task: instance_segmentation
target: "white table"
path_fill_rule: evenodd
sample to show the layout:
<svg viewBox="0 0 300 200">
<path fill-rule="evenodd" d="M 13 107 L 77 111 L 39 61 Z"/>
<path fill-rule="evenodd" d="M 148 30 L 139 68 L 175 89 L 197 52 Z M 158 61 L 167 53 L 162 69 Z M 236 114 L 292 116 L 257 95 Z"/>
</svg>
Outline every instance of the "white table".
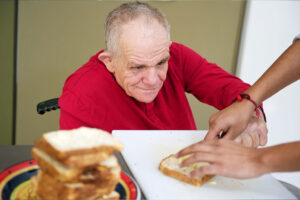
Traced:
<svg viewBox="0 0 300 200">
<path fill-rule="evenodd" d="M 207 131 L 113 131 L 113 135 L 122 141 L 125 147 L 122 154 L 127 164 L 137 180 L 147 199 L 296 199 L 296 197 L 271 175 L 265 175 L 259 178 L 244 180 L 232 179 L 219 176 L 215 176 L 212 180 L 200 187 L 181 182 L 162 174 L 158 169 L 159 164 L 161 160 L 169 155 L 177 152 L 184 147 L 190 144 L 194 143 L 203 139 Z"/>
</svg>

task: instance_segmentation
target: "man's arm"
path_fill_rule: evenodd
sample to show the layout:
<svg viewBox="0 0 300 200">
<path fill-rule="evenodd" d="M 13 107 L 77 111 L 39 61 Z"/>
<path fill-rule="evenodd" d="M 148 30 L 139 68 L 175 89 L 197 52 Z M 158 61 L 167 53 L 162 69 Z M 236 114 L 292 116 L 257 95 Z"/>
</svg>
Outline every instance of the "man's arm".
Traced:
<svg viewBox="0 0 300 200">
<path fill-rule="evenodd" d="M 87 101 L 82 100 L 79 95 L 73 95 L 76 93 L 70 90 L 66 89 L 65 89 L 59 99 L 60 111 L 60 120 L 59 118 L 60 129 L 73 129 L 78 128 L 82 126 L 89 127 L 93 127 L 97 128 L 100 126 L 94 121 L 95 117 L 91 116 L 89 109 L 90 107 L 85 102 Z"/>
<path fill-rule="evenodd" d="M 71 114 L 67 112 L 62 109 L 60 110 L 60 114 L 59 125 L 61 130 L 66 130 L 78 128 L 83 126 L 88 127 L 89 127 L 88 124 L 87 124 L 71 115 Z"/>
<path fill-rule="evenodd" d="M 300 170 L 300 151 L 295 150 L 300 148 L 300 142 L 296 142 L 283 144 L 260 149 L 245 147 L 230 140 L 207 140 L 195 144 L 181 151 L 177 155 L 178 158 L 192 153 L 192 156 L 187 159 L 182 163 L 182 167 L 186 166 L 196 161 L 209 162 L 210 165 L 201 167 L 192 172 L 190 176 L 196 176 L 200 174 L 212 174 L 236 178 L 254 178 L 266 173 L 288 171 L 296 171 Z M 241 162 L 244 165 L 241 167 Z"/>
<path fill-rule="evenodd" d="M 209 62 L 194 51 L 183 45 L 175 43 L 173 43 L 170 49 L 171 56 L 170 63 L 175 62 L 176 69 L 175 67 L 171 68 L 176 70 L 177 75 L 182 81 L 185 91 L 192 94 L 200 101 L 221 110 L 231 105 L 234 99 L 250 87 L 250 85 L 244 82 L 237 77 L 227 72 L 215 64 Z M 257 144 L 265 144 L 267 139 L 260 141 L 261 138 L 267 138 L 267 132 L 266 125 L 263 118 L 258 118 L 255 114 L 250 122 L 249 120 L 249 128 L 239 138 L 243 144 L 247 144 L 247 146 L 257 146 Z M 250 113 L 255 113 L 253 108 Z"/>
</svg>

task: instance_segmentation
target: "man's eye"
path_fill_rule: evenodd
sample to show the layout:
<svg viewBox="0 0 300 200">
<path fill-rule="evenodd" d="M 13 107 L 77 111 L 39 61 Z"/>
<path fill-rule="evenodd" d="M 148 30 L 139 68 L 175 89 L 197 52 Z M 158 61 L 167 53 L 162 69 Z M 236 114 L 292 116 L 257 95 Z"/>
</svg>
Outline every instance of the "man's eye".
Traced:
<svg viewBox="0 0 300 200">
<path fill-rule="evenodd" d="M 144 68 L 145 67 L 141 65 L 139 66 L 132 67 L 135 68 L 133 69 L 140 70 Z"/>
<path fill-rule="evenodd" d="M 160 62 L 156 65 L 158 66 L 161 66 L 167 62 L 165 60 Z"/>
</svg>

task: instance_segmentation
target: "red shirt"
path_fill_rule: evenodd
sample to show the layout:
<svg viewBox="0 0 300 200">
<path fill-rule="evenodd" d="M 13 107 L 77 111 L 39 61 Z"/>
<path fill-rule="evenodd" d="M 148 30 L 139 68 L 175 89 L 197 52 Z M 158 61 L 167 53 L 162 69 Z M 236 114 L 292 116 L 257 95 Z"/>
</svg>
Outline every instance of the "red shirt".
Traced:
<svg viewBox="0 0 300 200">
<path fill-rule="evenodd" d="M 115 80 L 113 75 L 108 71 L 103 63 L 98 60 L 98 54 L 90 58 L 90 60 L 75 72 L 66 80 L 61 97 L 59 99 L 59 104 L 61 108 L 60 119 L 60 129 L 73 129 L 81 126 L 94 127 L 106 130 L 110 132 L 113 130 L 128 130 L 132 129 L 141 130 L 149 129 L 170 130 L 195 130 L 196 126 L 185 92 L 193 94 L 199 101 L 213 106 L 218 109 L 222 109 L 230 105 L 234 98 L 239 94 L 246 90 L 249 86 L 238 78 L 228 73 L 216 65 L 208 62 L 198 54 L 192 50 L 180 44 L 173 42 L 170 48 L 170 58 L 168 62 L 169 66 L 166 79 L 162 88 L 153 102 L 147 104 L 139 102 L 133 98 L 128 96 Z"/>
</svg>

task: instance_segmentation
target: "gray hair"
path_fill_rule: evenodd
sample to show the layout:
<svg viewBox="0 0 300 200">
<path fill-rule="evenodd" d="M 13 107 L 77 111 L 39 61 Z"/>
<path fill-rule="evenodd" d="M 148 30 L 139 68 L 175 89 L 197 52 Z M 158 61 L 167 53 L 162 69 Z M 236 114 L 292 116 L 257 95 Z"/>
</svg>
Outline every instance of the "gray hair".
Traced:
<svg viewBox="0 0 300 200">
<path fill-rule="evenodd" d="M 106 50 L 114 54 L 121 53 L 117 50 L 119 49 L 120 36 L 121 32 L 120 27 L 125 24 L 143 15 L 149 18 L 149 20 L 155 19 L 166 29 L 168 36 L 169 41 L 170 39 L 170 27 L 166 18 L 163 13 L 162 13 L 157 9 L 153 7 L 146 3 L 138 2 L 133 2 L 129 3 L 125 3 L 113 10 L 109 13 L 106 19 L 105 26 L 105 38 Z"/>
</svg>

